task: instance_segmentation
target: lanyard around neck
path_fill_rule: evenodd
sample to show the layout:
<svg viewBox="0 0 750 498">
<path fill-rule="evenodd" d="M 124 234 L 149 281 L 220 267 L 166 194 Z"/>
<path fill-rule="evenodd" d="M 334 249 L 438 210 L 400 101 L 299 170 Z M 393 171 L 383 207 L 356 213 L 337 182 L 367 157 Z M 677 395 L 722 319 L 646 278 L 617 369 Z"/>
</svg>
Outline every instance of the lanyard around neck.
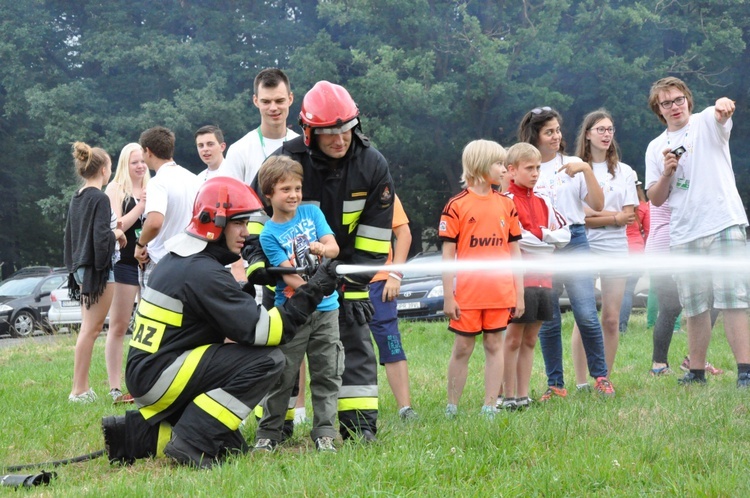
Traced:
<svg viewBox="0 0 750 498">
<path fill-rule="evenodd" d="M 257 128 L 257 132 L 259 139 L 260 143 L 262 152 L 264 156 L 264 160 L 268 158 L 268 156 L 265 150 L 265 144 L 263 135 L 261 131 L 260 127 Z M 283 138 L 283 142 L 287 142 L 287 135 L 285 134 Z"/>
</svg>

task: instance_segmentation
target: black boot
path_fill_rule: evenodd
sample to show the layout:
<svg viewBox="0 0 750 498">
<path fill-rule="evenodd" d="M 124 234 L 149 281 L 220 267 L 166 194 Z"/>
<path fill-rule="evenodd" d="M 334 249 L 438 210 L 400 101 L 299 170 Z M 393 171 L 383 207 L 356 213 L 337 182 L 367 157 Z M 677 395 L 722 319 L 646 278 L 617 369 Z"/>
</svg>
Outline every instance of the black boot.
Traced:
<svg viewBox="0 0 750 498">
<path fill-rule="evenodd" d="M 127 445 L 126 416 L 107 416 L 102 419 L 102 427 L 104 438 L 105 448 L 111 464 L 121 464 L 130 465 L 134 463 L 135 459 L 128 450 Z"/>
<path fill-rule="evenodd" d="M 216 462 L 215 457 L 208 455 L 184 440 L 175 434 L 164 449 L 164 454 L 173 459 L 177 464 L 195 467 L 201 469 L 211 469 Z"/>
</svg>

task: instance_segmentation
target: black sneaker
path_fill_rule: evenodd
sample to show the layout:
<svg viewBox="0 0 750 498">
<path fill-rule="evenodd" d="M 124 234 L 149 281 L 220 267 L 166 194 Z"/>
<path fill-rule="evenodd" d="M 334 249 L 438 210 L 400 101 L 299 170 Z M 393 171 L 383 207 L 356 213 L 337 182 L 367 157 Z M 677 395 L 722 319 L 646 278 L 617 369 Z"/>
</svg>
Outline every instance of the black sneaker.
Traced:
<svg viewBox="0 0 750 498">
<path fill-rule="evenodd" d="M 377 442 L 377 438 L 374 432 L 368 429 L 361 429 L 363 428 L 354 429 L 341 427 L 340 431 L 343 441 L 351 440 L 355 442 L 361 442 L 368 443 Z"/>
<path fill-rule="evenodd" d="M 173 435 L 172 439 L 167 443 L 164 449 L 164 454 L 169 457 L 178 464 L 193 467 L 200 469 L 211 469 L 215 462 L 214 458 L 208 455 L 176 435 Z"/>
<path fill-rule="evenodd" d="M 684 377 L 678 380 L 678 384 L 683 385 L 706 384 L 706 378 L 698 378 L 693 372 L 687 372 Z M 750 380 L 748 380 L 749 384 L 750 387 Z M 739 383 L 739 378 L 738 381 Z"/>
<path fill-rule="evenodd" d="M 377 442 L 377 438 L 375 434 L 371 431 L 367 429 L 365 429 L 361 431 L 361 437 L 364 442 L 368 443 Z"/>
<path fill-rule="evenodd" d="M 256 441 L 254 446 L 252 450 L 254 452 L 274 452 L 279 443 L 277 441 L 267 438 L 260 438 L 256 440 Z"/>
<path fill-rule="evenodd" d="M 737 387 L 740 388 L 750 388 L 750 373 L 746 372 L 738 375 L 737 383 Z"/>
<path fill-rule="evenodd" d="M 126 441 L 126 427 L 125 416 L 108 416 L 102 418 L 102 428 L 107 455 L 111 464 L 117 464 L 115 463 L 130 465 L 135 462 L 135 458 L 128 456 Z"/>
</svg>

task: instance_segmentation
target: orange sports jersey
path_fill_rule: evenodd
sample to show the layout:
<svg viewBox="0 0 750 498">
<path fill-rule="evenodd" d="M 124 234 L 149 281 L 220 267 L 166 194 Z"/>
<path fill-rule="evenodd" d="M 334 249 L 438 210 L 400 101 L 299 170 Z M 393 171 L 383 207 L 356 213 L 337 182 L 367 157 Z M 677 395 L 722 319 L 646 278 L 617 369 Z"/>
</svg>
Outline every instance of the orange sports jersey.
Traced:
<svg viewBox="0 0 750 498">
<path fill-rule="evenodd" d="M 409 220 L 404 210 L 401 202 L 397 195 L 394 195 L 394 206 L 392 226 L 394 228 L 403 225 L 408 224 Z M 372 282 L 387 280 L 389 271 L 380 271 L 375 275 L 371 281 Z M 391 264 L 393 257 L 393 252 L 392 247 L 389 249 L 389 253 L 386 264 Z"/>
<path fill-rule="evenodd" d="M 489 195 L 482 196 L 465 189 L 448 201 L 442 213 L 438 233 L 442 240 L 456 243 L 456 258 L 460 260 L 474 260 L 510 258 L 509 243 L 521 240 L 521 231 L 517 213 L 513 200 L 493 190 Z M 476 271 L 472 272 L 456 272 L 455 295 L 456 301 L 461 309 L 478 309 L 511 308 L 516 306 L 516 291 L 512 272 L 497 272 Z"/>
</svg>

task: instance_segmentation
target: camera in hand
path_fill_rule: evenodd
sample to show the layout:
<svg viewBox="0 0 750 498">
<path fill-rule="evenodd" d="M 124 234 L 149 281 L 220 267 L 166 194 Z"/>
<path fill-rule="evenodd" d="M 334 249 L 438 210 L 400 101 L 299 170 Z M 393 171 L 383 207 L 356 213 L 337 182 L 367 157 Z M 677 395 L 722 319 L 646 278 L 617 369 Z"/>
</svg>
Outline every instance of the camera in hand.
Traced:
<svg viewBox="0 0 750 498">
<path fill-rule="evenodd" d="M 680 146 L 671 151 L 672 155 L 673 154 L 678 158 L 686 152 L 686 150 L 684 146 Z"/>
</svg>

